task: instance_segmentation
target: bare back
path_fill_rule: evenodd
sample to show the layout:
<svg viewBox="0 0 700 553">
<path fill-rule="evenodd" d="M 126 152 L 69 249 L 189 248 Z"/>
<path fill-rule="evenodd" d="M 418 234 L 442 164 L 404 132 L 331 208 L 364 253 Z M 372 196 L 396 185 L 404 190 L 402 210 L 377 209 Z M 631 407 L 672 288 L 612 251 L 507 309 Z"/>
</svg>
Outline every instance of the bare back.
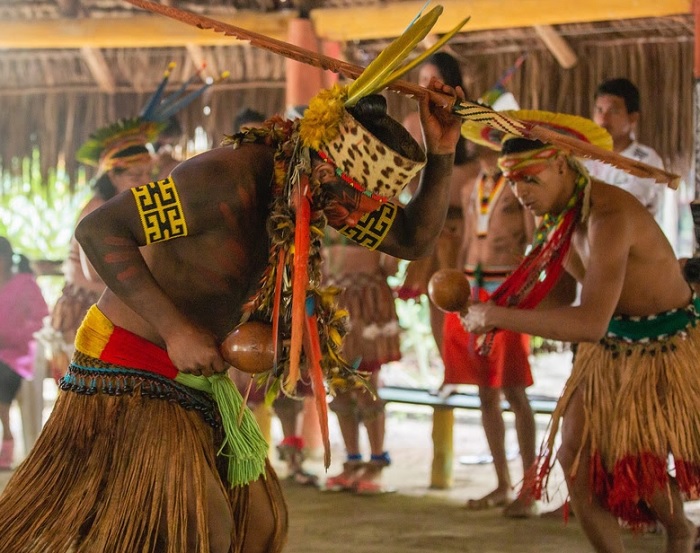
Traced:
<svg viewBox="0 0 700 553">
<path fill-rule="evenodd" d="M 582 283 L 582 303 L 586 301 L 600 302 L 601 310 L 610 301 L 614 307 L 613 313 L 637 316 L 653 314 L 685 306 L 689 300 L 690 289 L 682 274 L 679 263 L 671 246 L 660 228 L 646 209 L 630 194 L 616 187 L 594 180 L 591 189 L 591 209 L 589 219 L 577 228 L 572 242 L 573 251 L 566 263 L 566 270 Z M 618 293 L 620 299 L 614 300 Z"/>
<path fill-rule="evenodd" d="M 209 330 L 220 339 L 238 323 L 243 303 L 250 297 L 268 261 L 268 247 L 266 225 L 270 197 L 271 153 L 269 149 L 252 144 L 236 150 L 228 147 L 211 150 L 180 165 L 173 171 L 173 179 L 183 203 L 189 230 L 187 240 L 177 239 L 153 244 L 140 248 L 146 264 L 158 284 L 179 310 L 194 322 Z M 100 307 L 113 322 L 157 343 L 162 343 L 158 333 L 108 289 L 100 301 Z M 134 203 L 128 196 L 118 201 Z"/>
</svg>

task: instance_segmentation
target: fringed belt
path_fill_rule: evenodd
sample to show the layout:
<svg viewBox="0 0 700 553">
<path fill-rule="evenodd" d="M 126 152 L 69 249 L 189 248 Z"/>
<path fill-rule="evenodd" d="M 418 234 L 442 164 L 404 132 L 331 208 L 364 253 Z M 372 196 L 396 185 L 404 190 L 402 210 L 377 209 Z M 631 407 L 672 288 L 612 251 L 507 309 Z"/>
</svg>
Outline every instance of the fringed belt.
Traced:
<svg viewBox="0 0 700 553">
<path fill-rule="evenodd" d="M 206 393 L 218 407 L 224 432 L 224 441 L 218 454 L 228 457 L 228 481 L 232 487 L 246 484 L 257 479 L 264 474 L 268 446 L 249 410 L 245 408 L 241 395 L 227 374 L 203 377 L 180 373 L 169 358 L 165 350 L 139 336 L 113 324 L 94 304 L 88 312 L 76 335 L 76 354 L 69 373 L 62 384 L 62 388 L 86 394 L 95 393 L 130 393 L 138 380 L 149 380 L 145 393 L 151 397 L 173 398 L 184 401 L 183 407 L 190 405 L 195 409 L 205 409 L 207 402 L 192 390 Z M 87 366 L 93 364 L 97 359 L 106 365 L 102 367 Z M 239 424 L 241 409 L 243 414 Z"/>
<path fill-rule="evenodd" d="M 680 308 L 649 316 L 615 316 L 610 322 L 605 339 L 620 340 L 631 343 L 636 342 L 644 343 L 661 340 L 683 332 L 690 326 L 695 326 L 700 316 L 700 298 L 694 295 L 686 307 Z"/>
<path fill-rule="evenodd" d="M 193 389 L 149 370 L 114 365 L 104 360 L 92 357 L 80 351 L 76 351 L 67 372 L 60 381 L 59 386 L 61 390 L 87 395 L 99 393 L 116 396 L 132 394 L 136 389 L 141 396 L 153 399 L 163 399 L 178 403 L 181 407 L 198 411 L 206 422 L 216 429 L 221 429 L 222 421 L 211 395 Z"/>
</svg>

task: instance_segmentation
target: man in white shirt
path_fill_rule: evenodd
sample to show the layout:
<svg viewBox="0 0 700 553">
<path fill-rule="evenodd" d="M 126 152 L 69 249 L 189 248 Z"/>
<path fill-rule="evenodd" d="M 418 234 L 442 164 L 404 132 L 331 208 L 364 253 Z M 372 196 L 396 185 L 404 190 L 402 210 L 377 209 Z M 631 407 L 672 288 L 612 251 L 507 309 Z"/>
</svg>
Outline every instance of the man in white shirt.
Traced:
<svg viewBox="0 0 700 553">
<path fill-rule="evenodd" d="M 597 88 L 594 97 L 595 101 L 593 120 L 608 131 L 613 139 L 613 150 L 626 157 L 638 160 L 654 167 L 663 168 L 663 163 L 659 155 L 650 147 L 639 143 L 635 138 L 635 132 L 640 113 L 639 89 L 627 78 L 615 78 L 602 82 Z M 598 161 L 587 161 L 585 165 L 591 176 L 624 189 L 631 193 L 661 222 L 661 211 L 664 187 L 655 183 L 653 179 L 645 179 L 628 174 L 622 170 Z"/>
</svg>

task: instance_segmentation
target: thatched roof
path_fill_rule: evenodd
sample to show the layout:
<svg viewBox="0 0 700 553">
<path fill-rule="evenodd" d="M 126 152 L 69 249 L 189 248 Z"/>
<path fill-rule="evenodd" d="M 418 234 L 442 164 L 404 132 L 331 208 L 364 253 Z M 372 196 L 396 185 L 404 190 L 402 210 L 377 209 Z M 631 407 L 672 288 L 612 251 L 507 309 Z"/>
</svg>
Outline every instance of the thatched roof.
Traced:
<svg viewBox="0 0 700 553">
<path fill-rule="evenodd" d="M 115 0 L 4 0 L 0 7 L 0 23 L 17 26 L 19 35 L 11 45 L 6 30 L 0 32 L 0 159 L 7 170 L 14 158 L 28 155 L 34 147 L 39 146 L 45 171 L 64 155 L 68 170 L 74 171 L 73 153 L 91 131 L 117 118 L 135 115 L 171 60 L 178 64 L 170 80 L 173 88 L 183 83 L 204 60 L 210 75 L 227 69 L 232 75 L 180 115 L 189 136 L 201 125 L 216 144 L 224 133 L 231 132 L 235 113 L 244 106 L 269 114 L 285 111 L 285 60 L 232 39 L 209 44 L 186 43 L 137 49 L 124 31 L 124 46 L 119 46 L 119 36 L 102 38 L 95 36 L 74 45 L 55 29 L 82 29 L 86 22 L 144 21 L 144 14 L 129 4 Z M 686 173 L 692 156 L 693 20 L 689 13 L 616 20 L 555 23 L 543 12 L 541 26 L 535 16 L 529 16 L 533 26 L 483 29 L 474 18 L 471 33 L 469 24 L 447 47 L 462 62 L 472 98 L 490 86 L 521 53 L 528 53 L 527 60 L 509 86 L 523 107 L 591 114 L 592 90 L 602 78 L 626 75 L 639 85 L 642 96 L 640 139 L 658 149 L 671 168 Z M 264 28 L 281 30 L 297 12 L 288 0 L 230 0 L 194 1 L 162 0 L 166 3 L 219 18 L 235 16 Z M 312 15 L 331 15 L 334 10 L 368 10 L 394 6 L 392 13 L 409 2 L 370 0 L 336 0 L 301 6 Z M 341 51 L 348 60 L 365 66 L 392 37 L 343 39 Z M 565 70 L 552 54 L 563 47 L 557 40 L 567 43 L 578 63 Z M 391 94 L 390 109 L 397 118 L 416 107 L 411 101 Z M 365 30 L 388 22 L 370 19 L 362 22 Z M 55 32 L 57 48 L 45 43 L 47 33 Z M 477 0 L 472 4 L 487 8 L 490 0 Z M 211 115 L 203 114 L 204 105 L 210 106 Z M 513 0 L 514 11 L 524 0 Z"/>
</svg>

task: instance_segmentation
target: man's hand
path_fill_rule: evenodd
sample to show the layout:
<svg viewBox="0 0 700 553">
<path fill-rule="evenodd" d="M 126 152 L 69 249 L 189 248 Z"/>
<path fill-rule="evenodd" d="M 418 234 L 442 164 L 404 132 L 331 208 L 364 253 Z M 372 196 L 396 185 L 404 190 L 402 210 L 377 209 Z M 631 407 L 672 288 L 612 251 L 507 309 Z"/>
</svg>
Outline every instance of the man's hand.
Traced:
<svg viewBox="0 0 700 553">
<path fill-rule="evenodd" d="M 492 322 L 491 316 L 494 310 L 499 308 L 492 303 L 476 303 L 471 305 L 468 309 L 467 313 L 461 317 L 461 321 L 462 325 L 466 331 L 476 334 L 483 334 L 492 330 L 495 326 Z"/>
<path fill-rule="evenodd" d="M 420 116 L 426 145 L 427 153 L 437 155 L 454 154 L 456 145 L 461 133 L 461 118 L 451 113 L 449 109 L 431 103 L 428 94 L 420 100 Z M 454 96 L 461 100 L 466 97 L 461 87 L 453 88 L 441 82 L 433 77 L 428 85 L 428 89 Z"/>
<path fill-rule="evenodd" d="M 169 356 L 180 372 L 196 375 L 211 376 L 225 371 L 228 367 L 221 354 L 215 337 L 210 333 L 193 326 L 189 326 L 174 334 L 166 340 L 166 345 Z"/>
</svg>

